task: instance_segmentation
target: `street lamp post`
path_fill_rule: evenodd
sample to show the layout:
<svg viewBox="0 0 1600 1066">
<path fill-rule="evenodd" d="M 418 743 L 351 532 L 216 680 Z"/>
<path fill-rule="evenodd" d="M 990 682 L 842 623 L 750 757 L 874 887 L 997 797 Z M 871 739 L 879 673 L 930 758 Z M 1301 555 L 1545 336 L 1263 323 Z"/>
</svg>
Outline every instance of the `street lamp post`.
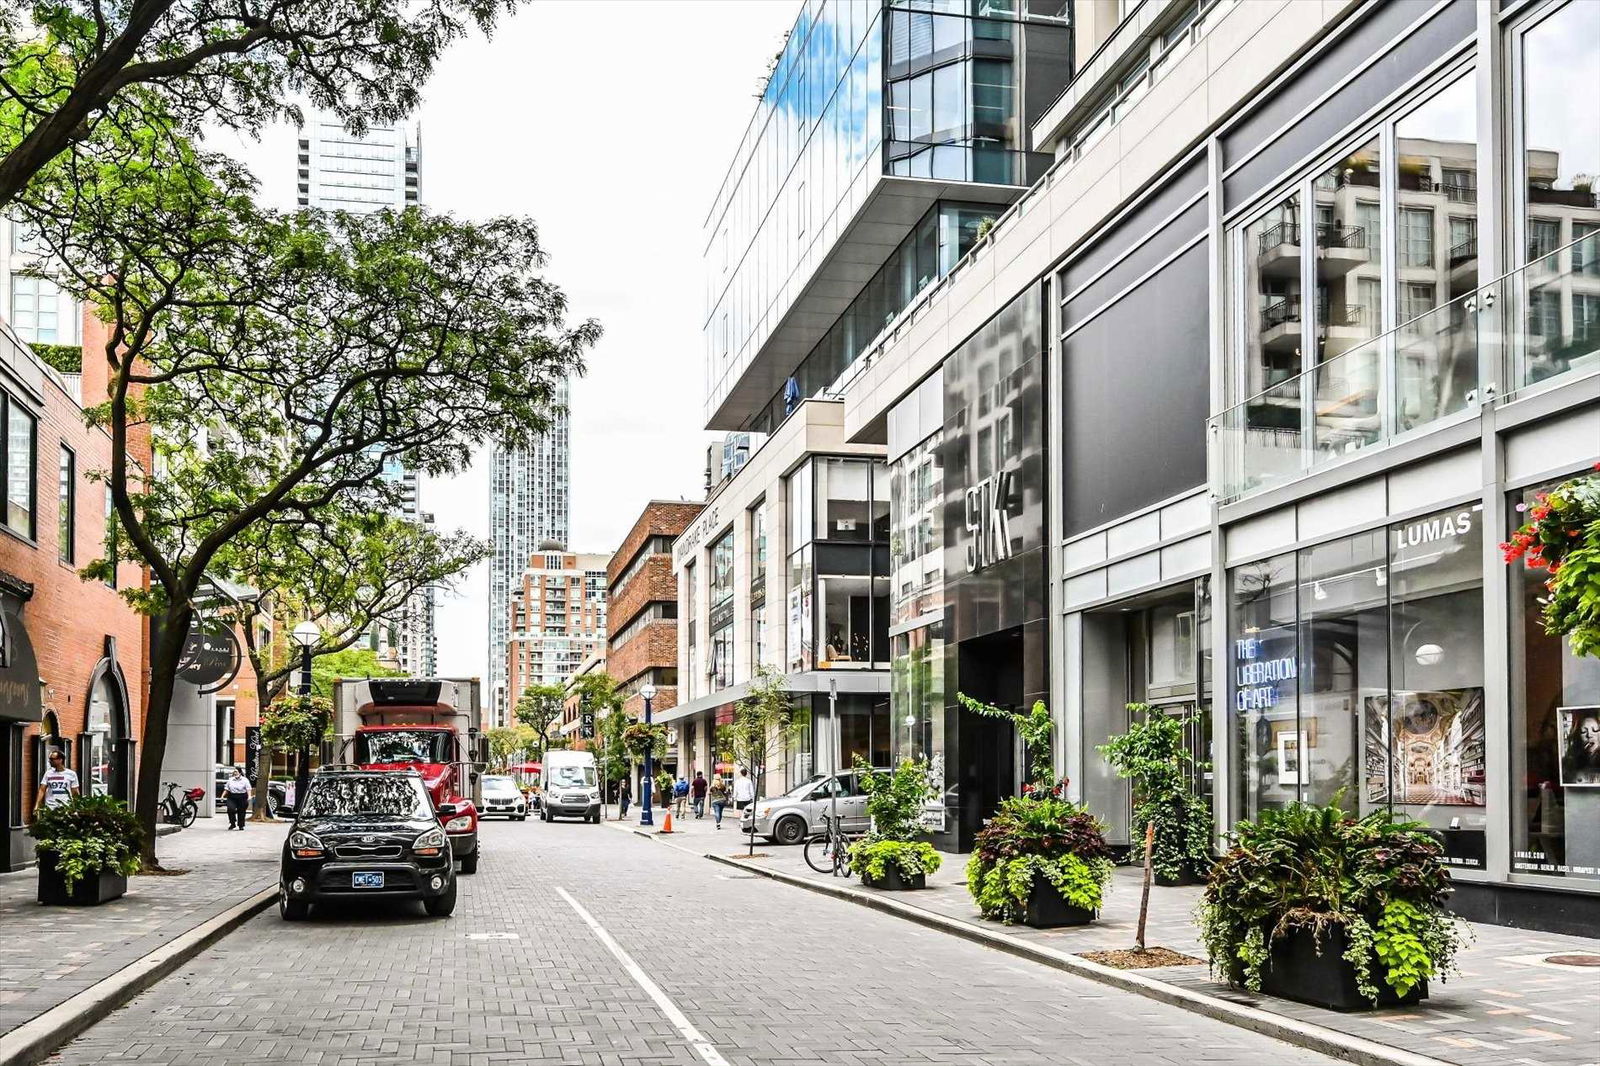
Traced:
<svg viewBox="0 0 1600 1066">
<path fill-rule="evenodd" d="M 644 761 L 644 780 L 641 785 L 640 826 L 653 826 L 652 798 L 653 782 L 653 742 L 646 750 Z M 652 702 L 656 694 L 656 690 L 653 684 L 646 683 L 640 690 L 644 703 L 644 723 L 647 727 L 652 724 Z"/>
<path fill-rule="evenodd" d="M 291 639 L 301 650 L 301 671 L 299 694 L 308 697 L 312 691 L 312 650 L 321 638 L 320 628 L 311 620 L 304 620 L 296 625 L 291 632 Z M 310 750 L 303 746 L 297 754 L 295 785 L 295 806 L 297 811 L 309 788 Z M 266 782 L 261 782 L 262 787 L 267 787 Z"/>
</svg>

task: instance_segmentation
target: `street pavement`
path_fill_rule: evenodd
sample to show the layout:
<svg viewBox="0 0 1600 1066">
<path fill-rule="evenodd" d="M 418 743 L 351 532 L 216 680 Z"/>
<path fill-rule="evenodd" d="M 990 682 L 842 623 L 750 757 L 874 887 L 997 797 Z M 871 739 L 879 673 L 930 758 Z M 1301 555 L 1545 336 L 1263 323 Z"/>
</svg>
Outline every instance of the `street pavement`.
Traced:
<svg viewBox="0 0 1600 1066">
<path fill-rule="evenodd" d="M 224 815 L 198 820 L 190 829 L 157 839 L 157 853 L 166 868 L 189 870 L 186 875 L 165 877 L 133 876 L 124 898 L 95 907 L 43 907 L 37 903 L 38 874 L 34 868 L 0 875 L 0 1033 L 8 1032 L 119 971 L 141 957 L 276 882 L 280 848 L 289 822 L 250 824 L 244 832 L 228 832 Z"/>
<path fill-rule="evenodd" d="M 1413 1007 L 1344 1014 L 1230 988 L 1214 979 L 1205 965 L 1145 969 L 1140 974 L 1187 989 L 1465 1066 L 1600 1066 L 1600 948 L 1600 940 L 1471 923 L 1471 937 L 1458 957 L 1460 973 L 1445 981 L 1430 982 L 1429 999 Z M 1133 946 L 1141 885 L 1141 870 L 1118 869 L 1098 919 L 1090 925 L 1046 930 L 1001 926 L 980 918 L 965 887 L 964 856 L 948 856 L 923 891 L 893 894 L 894 900 L 1052 949 L 1074 954 Z M 1152 887 L 1147 942 L 1203 959 L 1207 956 L 1193 918 L 1201 887 Z M 730 815 L 718 833 L 709 818 L 696 818 L 675 818 L 672 844 L 729 858 L 746 852 L 745 843 Z M 766 855 L 748 862 L 876 896 L 857 882 L 815 873 L 804 863 L 802 851 L 757 841 L 756 850 Z M 1550 959 L 1595 960 L 1588 965 L 1559 965 Z"/>
<path fill-rule="evenodd" d="M 360 1065 L 423 1063 L 451 1066 L 520 1062 L 606 1066 L 758 1064 L 1000 1064 L 1300 1066 L 1332 1060 L 1208 1018 L 1032 963 L 889 916 L 732 869 L 603 826 L 531 822 L 486 824 L 480 872 L 464 879 L 455 917 L 430 920 L 414 905 L 368 905 L 315 914 L 307 923 L 283 923 L 273 910 L 257 917 L 70 1044 L 53 1061 L 69 1063 Z"/>
</svg>

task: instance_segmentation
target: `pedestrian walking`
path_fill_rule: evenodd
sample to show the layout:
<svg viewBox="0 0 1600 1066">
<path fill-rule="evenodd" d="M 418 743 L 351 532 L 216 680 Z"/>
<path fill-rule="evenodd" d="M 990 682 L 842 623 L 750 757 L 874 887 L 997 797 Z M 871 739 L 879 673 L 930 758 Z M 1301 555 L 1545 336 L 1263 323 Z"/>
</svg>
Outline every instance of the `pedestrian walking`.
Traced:
<svg viewBox="0 0 1600 1066">
<path fill-rule="evenodd" d="M 685 805 L 690 792 L 690 786 L 684 778 L 679 777 L 673 786 L 674 810 L 675 817 L 682 818 L 685 813 Z"/>
<path fill-rule="evenodd" d="M 224 784 L 224 798 L 229 820 L 228 828 L 243 831 L 251 796 L 251 786 L 239 767 L 235 765 L 230 776 Z"/>
<path fill-rule="evenodd" d="M 709 792 L 716 830 L 720 830 L 724 812 L 730 801 L 730 795 L 728 785 L 719 774 L 709 787 Z"/>
<path fill-rule="evenodd" d="M 73 770 L 66 768 L 64 754 L 59 750 L 52 749 L 48 756 L 49 769 L 42 775 L 34 806 L 56 807 L 64 805 L 81 794 L 79 778 Z"/>
<path fill-rule="evenodd" d="M 706 799 L 709 788 L 709 784 L 701 771 L 696 771 L 694 780 L 691 785 L 691 795 L 695 819 L 703 819 L 705 813 Z"/>
<path fill-rule="evenodd" d="M 740 768 L 739 777 L 734 781 L 733 796 L 736 810 L 742 811 L 753 803 L 755 799 L 755 785 L 749 774 L 748 769 Z"/>
<path fill-rule="evenodd" d="M 631 800 L 631 781 L 629 775 L 625 774 L 620 781 L 618 792 L 619 804 L 619 820 L 626 817 Z"/>
</svg>

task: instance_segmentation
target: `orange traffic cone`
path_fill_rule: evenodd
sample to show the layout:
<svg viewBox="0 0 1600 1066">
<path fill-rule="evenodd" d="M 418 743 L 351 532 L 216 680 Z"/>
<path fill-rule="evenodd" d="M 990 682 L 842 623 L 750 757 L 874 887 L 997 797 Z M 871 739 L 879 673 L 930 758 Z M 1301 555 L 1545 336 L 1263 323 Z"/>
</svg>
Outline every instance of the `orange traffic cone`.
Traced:
<svg viewBox="0 0 1600 1066">
<path fill-rule="evenodd" d="M 672 825 L 672 813 L 669 805 L 666 810 L 662 828 L 658 831 L 663 834 L 669 834 L 674 832 Z"/>
</svg>

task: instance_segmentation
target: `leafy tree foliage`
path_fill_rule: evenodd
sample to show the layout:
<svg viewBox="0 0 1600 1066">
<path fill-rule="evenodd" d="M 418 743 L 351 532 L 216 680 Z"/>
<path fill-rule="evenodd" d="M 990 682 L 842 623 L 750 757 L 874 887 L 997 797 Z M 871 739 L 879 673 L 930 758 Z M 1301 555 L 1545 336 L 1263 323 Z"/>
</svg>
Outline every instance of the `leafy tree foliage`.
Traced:
<svg viewBox="0 0 1600 1066">
<path fill-rule="evenodd" d="M 538 738 L 534 731 L 524 724 L 505 727 L 492 727 L 484 731 L 489 744 L 490 762 L 492 767 L 501 769 L 524 761 L 538 749 Z"/>
<path fill-rule="evenodd" d="M 540 755 L 549 748 L 565 746 L 551 742 L 547 736 L 548 727 L 562 715 L 566 694 L 565 686 L 556 683 L 542 684 L 529 685 L 524 689 L 513 710 L 514 717 L 520 724 L 533 730 L 537 738 L 536 750 Z"/>
<path fill-rule="evenodd" d="M 501 13 L 515 6 L 508 0 L 130 0 L 63 0 L 46 4 L 11 1 L 0 8 L 0 207 L 9 204 L 43 168 L 63 156 L 94 155 L 115 144 L 126 163 L 149 161 L 150 144 L 142 153 L 132 133 L 153 128 L 179 135 L 196 135 L 206 123 L 254 133 L 276 119 L 303 120 L 297 99 L 334 112 L 359 131 L 371 122 L 397 120 L 418 107 L 420 89 L 445 48 L 474 27 L 488 34 Z"/>
</svg>

